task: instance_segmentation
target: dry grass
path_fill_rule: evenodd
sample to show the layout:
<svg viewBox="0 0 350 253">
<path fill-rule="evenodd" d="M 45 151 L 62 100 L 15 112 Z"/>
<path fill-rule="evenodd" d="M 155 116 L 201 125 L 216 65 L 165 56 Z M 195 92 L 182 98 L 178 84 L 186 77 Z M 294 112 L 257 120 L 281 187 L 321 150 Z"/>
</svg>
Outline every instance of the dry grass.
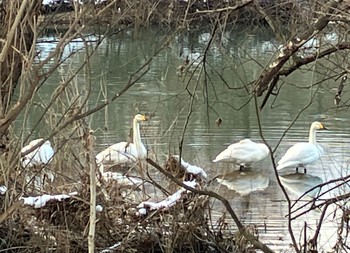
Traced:
<svg viewBox="0 0 350 253">
<path fill-rule="evenodd" d="M 234 234 L 228 234 L 225 229 L 216 231 L 211 230 L 208 223 L 210 219 L 209 197 L 198 195 L 190 192 L 186 193 L 176 205 L 163 210 L 152 211 L 145 215 L 139 215 L 137 207 L 141 200 L 141 187 L 130 187 L 120 186 L 116 183 L 102 184 L 103 189 L 110 193 L 110 199 L 106 200 L 101 188 L 97 188 L 97 203 L 103 207 L 103 211 L 97 213 L 97 217 L 95 240 L 96 249 L 103 250 L 117 243 L 121 243 L 115 252 L 215 252 L 222 248 L 231 249 Z M 87 252 L 87 239 L 89 227 L 90 198 L 87 174 L 82 174 L 81 178 L 76 178 L 75 184 L 62 184 L 66 179 L 56 175 L 55 183 L 51 187 L 51 194 L 58 193 L 57 188 L 62 192 L 70 192 L 78 189 L 78 195 L 62 201 L 50 201 L 43 207 L 38 209 L 28 206 L 22 206 L 11 215 L 16 219 L 8 219 L 3 223 L 0 231 L 2 240 L 1 249 L 13 248 L 12 252 L 22 252 L 24 246 L 27 252 L 45 252 L 53 250 L 59 252 Z M 178 164 L 172 158 L 167 161 L 165 168 L 174 171 L 178 171 Z M 162 189 L 156 191 L 173 193 L 177 189 L 169 190 L 169 181 L 163 183 Z M 1 204 L 5 202 L 5 196 L 1 196 Z M 223 238 L 230 238 L 228 241 Z"/>
<path fill-rule="evenodd" d="M 0 131 L 1 137 L 0 156 L 0 185 L 7 185 L 8 191 L 0 197 L 0 250 L 8 252 L 88 252 L 88 240 L 90 221 L 90 177 L 89 172 L 92 161 L 86 140 L 86 136 L 90 131 L 88 119 L 90 115 L 117 99 L 131 87 L 149 70 L 150 62 L 170 41 L 164 41 L 163 45 L 150 56 L 139 69 L 130 75 L 130 79 L 123 89 L 89 111 L 87 103 L 91 93 L 90 57 L 102 41 L 103 37 L 92 45 L 87 42 L 83 35 L 85 27 L 98 20 L 109 23 L 111 29 L 120 23 L 149 24 L 159 23 L 177 27 L 179 32 L 189 24 L 213 18 L 220 22 L 223 17 L 226 26 L 230 21 L 247 20 L 252 21 L 252 16 L 258 20 L 263 18 L 251 7 L 236 9 L 232 6 L 196 6 L 201 1 L 189 1 L 189 4 L 175 4 L 171 1 L 112 1 L 113 5 L 91 10 L 85 8 L 66 15 L 49 16 L 41 20 L 36 20 L 36 12 L 39 6 L 35 1 L 5 1 L 8 5 L 7 11 L 1 13 L 2 24 L 0 28 L 2 36 L 1 57 L 5 61 L 0 61 L 2 95 L 0 106 Z M 151 191 L 160 199 L 175 192 L 180 185 L 166 178 L 160 182 L 154 181 L 155 177 L 150 169 L 146 184 L 141 186 L 134 185 L 126 186 L 113 182 L 102 182 L 97 186 L 96 203 L 103 207 L 103 211 L 97 213 L 95 244 L 97 252 L 112 247 L 118 252 L 253 252 L 252 241 L 256 242 L 258 235 L 255 226 L 244 227 L 235 221 L 241 232 L 249 232 L 250 243 L 246 233 L 233 233 L 231 229 L 227 228 L 225 214 L 217 222 L 213 219 L 210 206 L 211 194 L 203 194 L 187 191 L 175 205 L 169 208 L 149 212 L 141 216 L 137 207 L 140 202 L 148 199 Z M 40 101 L 40 106 L 36 105 L 32 99 L 49 77 L 68 59 L 74 55 L 64 56 L 62 51 L 73 39 L 80 39 L 85 46 L 81 50 L 82 63 L 74 69 L 69 69 L 47 101 Z M 48 165 L 26 170 L 20 166 L 20 148 L 35 136 L 38 132 L 53 142 L 56 152 L 53 162 Z M 35 45 L 40 25 L 44 27 L 55 22 L 54 18 L 69 23 L 68 29 L 61 32 L 54 50 L 44 59 L 38 60 Z M 78 195 L 62 201 L 51 201 L 39 209 L 24 205 L 19 200 L 21 196 L 68 193 L 77 191 Z M 169 158 L 163 168 L 180 181 L 187 180 L 184 168 L 179 166 L 175 159 Z M 349 209 L 343 209 L 344 215 L 339 233 L 341 242 L 347 242 L 349 227 Z M 12 132 L 12 123 L 16 121 L 21 113 L 24 113 L 23 131 L 16 135 Z M 29 131 L 26 127 L 26 120 L 33 112 L 41 115 L 39 120 Z M 83 83 L 78 83 L 76 77 L 80 70 L 85 70 L 86 75 Z M 199 190 L 205 189 L 205 182 L 198 181 Z M 50 182 L 47 175 L 51 173 L 54 177 L 54 181 Z M 211 8 L 223 8 L 217 12 L 210 12 Z M 283 19 L 283 12 L 275 15 Z M 338 245 L 347 248 L 345 243 Z"/>
</svg>

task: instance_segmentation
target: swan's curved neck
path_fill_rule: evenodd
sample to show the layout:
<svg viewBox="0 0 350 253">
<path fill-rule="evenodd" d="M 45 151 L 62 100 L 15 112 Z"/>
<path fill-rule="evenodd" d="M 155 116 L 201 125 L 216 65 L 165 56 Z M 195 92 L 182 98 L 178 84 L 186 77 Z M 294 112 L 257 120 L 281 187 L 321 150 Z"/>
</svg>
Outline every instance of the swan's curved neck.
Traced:
<svg viewBox="0 0 350 253">
<path fill-rule="evenodd" d="M 316 145 L 316 129 L 312 127 L 310 128 L 309 137 L 309 143 L 311 143 L 315 145 Z"/>
<path fill-rule="evenodd" d="M 138 122 L 135 118 L 133 121 L 133 143 L 137 146 L 135 147 L 140 147 L 142 145 L 141 138 L 140 129 L 140 125 L 139 120 Z"/>
</svg>

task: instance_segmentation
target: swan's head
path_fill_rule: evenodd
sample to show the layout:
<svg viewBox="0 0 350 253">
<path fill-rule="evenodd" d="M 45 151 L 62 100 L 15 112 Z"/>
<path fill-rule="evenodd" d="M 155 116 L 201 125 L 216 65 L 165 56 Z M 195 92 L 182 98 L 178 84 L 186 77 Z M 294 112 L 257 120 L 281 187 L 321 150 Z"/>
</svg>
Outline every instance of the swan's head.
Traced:
<svg viewBox="0 0 350 253">
<path fill-rule="evenodd" d="M 141 114 L 137 114 L 136 116 L 135 114 L 134 120 L 137 121 L 146 121 L 150 118 L 148 116 Z"/>
<path fill-rule="evenodd" d="M 327 128 L 321 123 L 317 121 L 316 121 L 312 123 L 311 128 L 311 129 L 320 130 L 327 130 Z"/>
</svg>

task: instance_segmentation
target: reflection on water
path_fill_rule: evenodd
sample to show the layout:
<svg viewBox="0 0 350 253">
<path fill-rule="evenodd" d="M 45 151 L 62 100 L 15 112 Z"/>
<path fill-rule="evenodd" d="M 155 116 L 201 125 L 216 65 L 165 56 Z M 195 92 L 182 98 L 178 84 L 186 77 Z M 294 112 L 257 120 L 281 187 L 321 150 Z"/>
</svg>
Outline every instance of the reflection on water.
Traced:
<svg viewBox="0 0 350 253">
<path fill-rule="evenodd" d="M 263 190 L 268 187 L 269 179 L 268 177 L 261 174 L 260 172 L 251 170 L 246 170 L 242 171 L 235 171 L 229 174 L 218 176 L 216 180 L 221 184 L 227 187 L 227 188 L 236 192 L 243 196 L 255 191 Z"/>
<path fill-rule="evenodd" d="M 249 34 L 233 29 L 225 32 L 220 40 L 213 44 L 206 57 L 206 77 L 200 76 L 200 70 L 192 70 L 179 78 L 176 70 L 183 62 L 185 55 L 203 55 L 210 31 L 197 31 L 175 36 L 176 40 L 154 58 L 146 75 L 142 78 L 127 92 L 103 110 L 90 117 L 91 127 L 96 130 L 96 152 L 100 151 L 109 145 L 127 139 L 133 117 L 138 111 L 152 113 L 151 121 L 142 126 L 141 133 L 150 155 L 162 165 L 169 153 L 178 154 L 180 141 L 184 137 L 183 152 L 191 163 L 206 169 L 209 180 L 221 173 L 212 162 L 216 155 L 230 144 L 245 138 L 260 142 L 261 140 L 254 104 L 249 91 L 250 86 L 243 86 L 258 77 L 263 67 L 267 65 L 271 56 L 279 46 L 265 30 L 258 34 Z M 273 150 L 283 137 L 273 157 L 278 160 L 290 146 L 298 142 L 307 140 L 310 123 L 316 120 L 326 124 L 329 130 L 318 136 L 318 142 L 324 149 L 325 153 L 321 160 L 307 167 L 309 175 L 281 175 L 281 181 L 290 192 L 299 196 L 314 184 L 336 178 L 349 173 L 348 148 L 350 144 L 350 133 L 347 129 L 350 123 L 347 111 L 338 110 L 333 106 L 334 90 L 338 86 L 330 80 L 322 85 L 315 97 L 316 88 L 307 87 L 323 78 L 316 73 L 306 72 L 296 72 L 283 80 L 283 87 L 276 98 L 270 100 L 260 115 L 263 135 Z M 267 158 L 259 166 L 259 170 L 235 171 L 217 180 L 227 187 L 220 187 L 219 192 L 230 200 L 235 211 L 243 217 L 243 222 L 256 224 L 260 232 L 260 238 L 276 249 L 288 246 L 290 242 L 286 222 L 287 204 L 282 193 L 277 184 L 271 161 Z M 145 62 L 159 46 L 165 33 L 154 30 L 145 30 L 140 33 L 130 28 L 105 39 L 93 57 L 90 66 L 91 95 L 89 99 L 89 107 L 98 104 L 118 93 L 125 87 L 131 74 Z M 75 56 L 64 63 L 59 71 L 55 72 L 37 93 L 34 102 L 49 100 L 56 85 L 84 60 L 84 52 L 77 52 Z M 25 134 L 40 120 L 40 111 L 34 104 L 29 110 L 33 112 L 26 125 Z M 296 231 L 300 231 L 306 219 L 309 223 L 318 221 L 319 213 L 310 213 L 293 224 Z M 76 81 L 82 94 L 89 88 L 85 72 L 77 77 Z M 41 137 L 49 134 L 52 128 L 40 123 L 33 133 Z M 37 48 L 45 55 L 51 50 L 52 43 L 45 44 L 45 37 Z M 284 133 L 301 109 L 308 105 L 312 99 L 311 105 L 302 113 L 288 133 Z M 187 123 L 190 99 L 194 99 L 188 124 Z M 219 127 L 214 123 L 219 116 L 223 121 Z M 329 232 L 333 225 L 325 223 L 324 228 Z M 215 206 L 213 212 L 223 210 Z M 17 129 L 23 126 L 20 122 Z"/>
<path fill-rule="evenodd" d="M 306 196 L 313 197 L 314 197 L 320 192 L 320 188 L 313 188 L 316 186 L 324 182 L 323 181 L 320 177 L 319 177 L 301 173 L 291 173 L 293 174 L 281 175 L 279 177 L 282 184 L 287 190 L 296 195 L 296 197 L 300 197 L 306 192 Z"/>
</svg>

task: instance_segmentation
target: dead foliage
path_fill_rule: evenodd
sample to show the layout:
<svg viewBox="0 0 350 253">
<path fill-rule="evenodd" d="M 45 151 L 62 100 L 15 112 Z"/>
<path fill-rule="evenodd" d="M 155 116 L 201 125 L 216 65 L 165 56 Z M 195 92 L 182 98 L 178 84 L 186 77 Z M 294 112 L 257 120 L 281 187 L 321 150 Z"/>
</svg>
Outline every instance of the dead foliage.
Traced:
<svg viewBox="0 0 350 253">
<path fill-rule="evenodd" d="M 177 252 L 219 252 L 223 249 L 229 249 L 235 246 L 235 235 L 225 226 L 217 225 L 215 230 L 210 225 L 210 214 L 209 197 L 200 195 L 187 191 L 174 206 L 158 210 L 150 211 L 145 215 L 139 214 L 137 206 L 141 200 L 141 187 L 119 186 L 117 182 L 113 183 L 103 184 L 97 190 L 96 203 L 103 207 L 103 212 L 97 212 L 97 217 L 95 241 L 96 249 L 101 251 L 117 243 L 121 244 L 113 252 L 168 252 L 169 250 Z M 62 192 L 69 192 L 75 189 L 79 190 L 78 195 L 61 201 L 49 201 L 44 207 L 36 209 L 29 206 L 22 206 L 13 213 L 12 217 L 3 222 L 0 231 L 2 240 L 0 245 L 0 249 L 10 249 L 10 252 L 45 252 L 49 251 L 62 252 L 86 252 L 89 222 L 90 198 L 88 181 L 82 176 L 79 188 L 68 185 Z M 180 178 L 185 177 L 184 169 L 178 165 L 176 159 L 169 158 L 164 167 L 173 172 L 180 170 Z M 157 186 L 164 192 L 174 193 L 177 189 L 169 190 L 169 180 Z M 102 188 L 112 194 L 108 201 L 102 192 Z M 1 202 L 5 201 L 5 195 L 1 195 Z"/>
</svg>

